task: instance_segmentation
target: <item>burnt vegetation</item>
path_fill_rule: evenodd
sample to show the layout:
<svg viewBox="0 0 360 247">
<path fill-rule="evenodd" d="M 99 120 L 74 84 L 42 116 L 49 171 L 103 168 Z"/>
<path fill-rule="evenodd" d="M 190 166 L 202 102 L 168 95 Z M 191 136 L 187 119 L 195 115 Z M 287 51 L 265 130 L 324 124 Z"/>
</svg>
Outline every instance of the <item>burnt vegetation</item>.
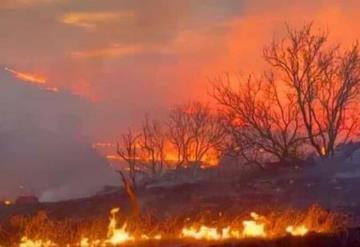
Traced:
<svg viewBox="0 0 360 247">
<path fill-rule="evenodd" d="M 360 63 L 358 44 L 356 43 L 347 48 L 331 43 L 328 38 L 328 33 L 314 28 L 312 23 L 297 29 L 286 26 L 284 38 L 275 39 L 263 48 L 263 56 L 266 66 L 264 72 L 247 76 L 241 76 L 228 73 L 211 79 L 212 89 L 209 93 L 216 103 L 211 105 L 197 102 L 177 106 L 172 109 L 165 120 L 153 120 L 147 115 L 141 129 L 135 133 L 131 131 L 118 143 L 118 154 L 128 165 L 126 175 L 122 172 L 123 181 L 125 177 L 135 189 L 137 175 L 147 176 L 153 179 L 158 178 L 168 170 L 177 170 L 181 168 L 202 167 L 221 164 L 224 157 L 232 157 L 239 166 L 248 165 L 264 169 L 275 167 L 297 167 L 339 159 L 336 155 L 337 147 L 349 145 L 356 141 L 359 135 Z M 346 160 L 359 146 L 353 145 L 351 149 L 342 159 Z"/>
<path fill-rule="evenodd" d="M 281 164 L 290 165 L 296 165 L 313 152 L 323 159 L 334 158 L 336 146 L 350 141 L 357 138 L 359 133 L 358 104 L 359 104 L 360 60 L 357 42 L 350 49 L 341 49 L 339 45 L 331 45 L 328 41 L 328 35 L 320 31 L 314 31 L 312 24 L 305 26 L 298 30 L 287 27 L 286 37 L 272 42 L 264 48 L 263 55 L 265 61 L 270 68 L 256 79 L 252 76 L 245 80 L 240 79 L 236 82 L 239 86 L 238 90 L 233 88 L 234 82 L 229 76 L 218 78 L 215 82 L 213 96 L 226 112 L 227 121 L 236 151 L 248 161 L 260 165 L 264 164 L 264 155 L 267 160 L 273 158 Z M 305 151 L 301 155 L 300 150 Z"/>
<path fill-rule="evenodd" d="M 360 98 L 360 56 L 358 42 L 346 48 L 330 42 L 328 33 L 317 29 L 310 23 L 298 29 L 287 26 L 283 38 L 274 38 L 263 50 L 263 58 L 266 65 L 264 71 L 243 76 L 227 72 L 211 79 L 211 103 L 191 102 L 173 107 L 163 119 L 155 119 L 147 114 L 138 126 L 132 126 L 119 137 L 115 150 L 118 160 L 112 164 L 119 176 L 123 189 L 112 194 L 100 193 L 92 199 L 74 203 L 81 206 L 83 217 L 53 217 L 44 212 L 27 215 L 25 206 L 18 209 L 9 208 L 7 218 L 1 223 L 0 242 L 7 244 L 18 241 L 23 236 L 36 239 L 44 238 L 56 241 L 77 242 L 85 235 L 98 239 L 106 236 L 107 220 L 102 220 L 109 209 L 120 206 L 127 216 L 121 219 L 131 231 L 139 235 L 144 229 L 151 233 L 158 232 L 173 238 L 151 244 L 141 243 L 145 246 L 174 246 L 176 235 L 191 217 L 196 224 L 204 223 L 241 226 L 243 213 L 256 209 L 271 219 L 265 223 L 272 230 L 279 226 L 283 230 L 289 225 L 305 224 L 311 230 L 306 237 L 282 236 L 278 239 L 246 239 L 236 243 L 205 243 L 214 246 L 359 246 L 359 229 L 347 231 L 348 223 L 359 225 L 354 219 L 349 220 L 343 212 L 336 214 L 321 208 L 325 205 L 334 208 L 338 198 L 353 198 L 351 203 L 358 203 L 353 211 L 359 214 L 360 199 L 356 199 L 352 193 L 355 183 L 334 179 L 334 166 L 339 167 L 360 148 L 358 140 L 360 132 L 359 106 Z M 101 201 L 102 217 L 89 219 L 87 212 L 91 215 L 96 200 Z M 190 241 L 188 246 L 205 246 L 203 241 Z M 303 211 L 308 206 L 317 202 L 324 205 Z M 203 176 L 198 180 L 190 180 L 199 173 Z M 47 205 L 46 212 L 57 207 Z M 347 147 L 339 156 L 339 149 Z M 277 209 L 284 212 L 276 214 Z M 300 207 L 300 211 L 292 210 Z"/>
</svg>

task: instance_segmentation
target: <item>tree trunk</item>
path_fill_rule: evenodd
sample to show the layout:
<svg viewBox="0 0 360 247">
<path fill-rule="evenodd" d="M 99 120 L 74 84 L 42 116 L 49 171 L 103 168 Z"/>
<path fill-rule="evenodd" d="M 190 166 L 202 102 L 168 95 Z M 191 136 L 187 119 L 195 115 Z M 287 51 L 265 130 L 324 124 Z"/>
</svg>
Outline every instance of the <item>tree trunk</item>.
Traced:
<svg viewBox="0 0 360 247">
<path fill-rule="evenodd" d="M 140 215 L 140 211 L 138 202 L 135 190 L 133 185 L 131 185 L 125 175 L 122 171 L 116 171 L 120 174 L 124 188 L 129 198 L 130 204 L 131 209 L 130 212 L 131 217 L 138 218 Z"/>
</svg>

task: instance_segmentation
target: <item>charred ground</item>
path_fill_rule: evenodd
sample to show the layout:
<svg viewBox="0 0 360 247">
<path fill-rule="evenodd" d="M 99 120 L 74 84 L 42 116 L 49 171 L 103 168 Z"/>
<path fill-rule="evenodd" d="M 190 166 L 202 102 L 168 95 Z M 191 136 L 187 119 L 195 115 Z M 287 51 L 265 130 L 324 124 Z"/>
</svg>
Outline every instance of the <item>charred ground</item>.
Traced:
<svg viewBox="0 0 360 247">
<path fill-rule="evenodd" d="M 223 245 L 212 243 L 179 243 L 175 240 L 172 244 L 155 242 L 153 246 L 204 246 L 204 244 L 211 246 L 300 246 L 337 246 L 357 246 L 359 233 L 358 229 L 360 214 L 360 198 L 356 196 L 360 178 L 356 176 L 356 171 L 352 172 L 351 176 L 343 171 L 355 166 L 347 163 L 344 168 L 334 164 L 314 166 L 300 169 L 281 168 L 276 170 L 262 171 L 264 170 L 235 172 L 234 170 L 216 168 L 212 169 L 187 169 L 167 174 L 160 180 L 155 181 L 140 189 L 137 194 L 140 208 L 143 217 L 153 224 L 171 218 L 175 218 L 179 221 L 189 217 L 200 219 L 221 213 L 223 218 L 231 219 L 254 211 L 264 214 L 277 210 L 278 211 L 293 209 L 304 210 L 315 203 L 326 210 L 343 214 L 343 223 L 346 223 L 346 228 L 337 233 L 324 235 L 312 234 L 303 238 L 286 237 L 276 240 L 256 240 L 227 243 Z M 120 217 L 123 218 L 130 213 L 130 205 L 127 193 L 120 188 L 114 188 L 108 187 L 92 197 L 59 202 L 1 206 L 0 210 L 1 228 L 1 238 L 3 242 L 9 243 L 9 236 L 13 239 L 20 236 L 12 233 L 19 230 L 18 226 L 14 225 L 14 218 L 21 216 L 30 219 L 35 217 L 62 222 L 67 221 L 77 222 L 78 224 L 89 223 L 95 221 L 103 227 L 100 233 L 105 231 L 108 220 L 108 214 L 111 208 L 120 207 Z M 145 246 L 151 246 L 150 242 Z"/>
</svg>

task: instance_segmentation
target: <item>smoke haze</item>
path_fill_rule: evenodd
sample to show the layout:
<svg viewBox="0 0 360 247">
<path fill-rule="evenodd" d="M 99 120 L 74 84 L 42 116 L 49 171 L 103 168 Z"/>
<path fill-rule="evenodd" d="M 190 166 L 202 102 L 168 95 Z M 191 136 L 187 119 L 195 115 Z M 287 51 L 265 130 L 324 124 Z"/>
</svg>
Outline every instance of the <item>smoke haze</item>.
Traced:
<svg viewBox="0 0 360 247">
<path fill-rule="evenodd" d="M 147 113 L 160 117 L 173 105 L 192 99 L 208 100 L 207 91 L 209 86 L 207 78 L 226 71 L 255 72 L 264 66 L 261 59 L 261 48 L 276 34 L 280 34 L 286 24 L 299 25 L 313 20 L 318 27 L 328 29 L 333 40 L 349 44 L 360 36 L 360 28 L 355 20 L 359 7 L 359 1 L 297 1 L 203 0 L 158 0 L 154 1 L 84 0 L 75 1 L 57 0 L 2 0 L 0 4 L 0 63 L 2 67 L 0 73 L 1 118 L 0 133 L 0 158 L 1 164 L 0 197 L 12 197 L 21 193 L 19 186 L 32 190 L 44 200 L 61 199 L 85 195 L 108 183 L 118 184 L 117 178 L 104 159 L 91 148 L 91 144 L 98 141 L 115 141 L 127 126 L 136 123 Z M 46 90 L 14 78 L 4 67 L 38 74 L 44 77 L 50 85 L 61 89 L 57 93 Z"/>
</svg>

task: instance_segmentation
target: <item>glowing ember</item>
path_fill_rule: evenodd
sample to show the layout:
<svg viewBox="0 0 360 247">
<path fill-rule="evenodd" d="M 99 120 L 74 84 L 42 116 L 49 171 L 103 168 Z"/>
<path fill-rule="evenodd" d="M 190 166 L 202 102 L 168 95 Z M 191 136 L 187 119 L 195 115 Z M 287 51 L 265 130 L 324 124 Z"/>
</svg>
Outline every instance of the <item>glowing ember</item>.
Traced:
<svg viewBox="0 0 360 247">
<path fill-rule="evenodd" d="M 309 230 L 303 225 L 299 225 L 301 226 L 289 226 L 286 228 L 286 232 L 294 236 L 303 236 L 307 234 Z"/>
</svg>

